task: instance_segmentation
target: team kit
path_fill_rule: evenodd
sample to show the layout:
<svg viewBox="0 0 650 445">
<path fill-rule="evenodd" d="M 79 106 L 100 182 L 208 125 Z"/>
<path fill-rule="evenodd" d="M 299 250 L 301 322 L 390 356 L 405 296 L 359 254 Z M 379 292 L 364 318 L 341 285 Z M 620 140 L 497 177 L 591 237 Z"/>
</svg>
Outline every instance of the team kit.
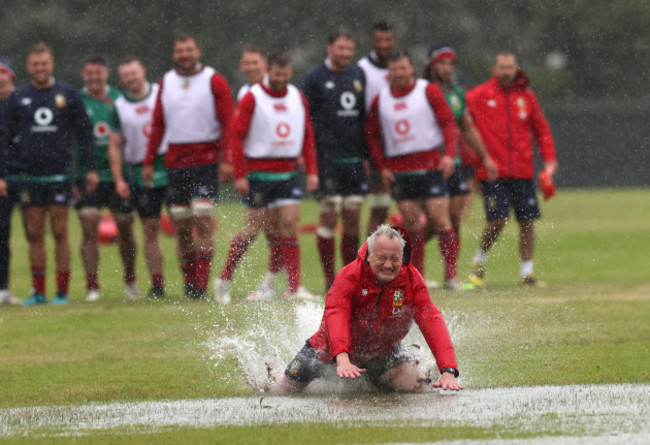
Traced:
<svg viewBox="0 0 650 445">
<path fill-rule="evenodd" d="M 98 240 L 102 209 L 108 208 L 113 216 L 124 274 L 125 297 L 134 300 L 142 297 L 136 284 L 136 220 L 144 230 L 142 253 L 151 278 L 147 299 L 162 299 L 167 295 L 160 240 L 162 208 L 167 207 L 177 241 L 176 255 L 182 272 L 184 294 L 190 299 L 211 299 L 224 305 L 231 302 L 231 285 L 239 262 L 262 231 L 268 245 L 268 267 L 258 287 L 245 298 L 258 301 L 275 298 L 322 300 L 302 285 L 299 235 L 300 205 L 305 191 L 317 198 L 319 217 L 315 240 L 323 274 L 325 294 L 334 286 L 337 237 L 343 266 L 357 260 L 363 240 L 388 220 L 391 203 L 399 209 L 398 224 L 409 246 L 410 264 L 425 278 L 425 245 L 435 237 L 444 266 L 439 286 L 452 292 L 485 285 L 488 254 L 513 210 L 520 230 L 521 285 L 540 285 L 533 271 L 534 221 L 540 217 L 533 165 L 533 138 L 544 161 L 544 178 L 551 178 L 557 169 L 554 144 L 546 118 L 513 53 L 496 54 L 491 79 L 467 91 L 457 84 L 455 48 L 443 43 L 430 46 L 424 71 L 420 76 L 408 51 L 398 49 L 396 31 L 381 20 L 370 29 L 371 52 L 355 63 L 356 38 L 344 27 L 333 32 L 326 41 L 324 61 L 311 69 L 299 83 L 293 81 L 293 64 L 288 53 L 267 54 L 254 44 L 243 47 L 239 67 L 247 79 L 234 100 L 229 83 L 216 69 L 203 64 L 200 43 L 190 33 L 177 36 L 173 46 L 174 67 L 156 83 L 149 80 L 143 62 L 135 56 L 123 57 L 116 66 L 123 92 L 107 84 L 111 69 L 101 54 L 85 58 L 80 69 L 84 86 L 80 91 L 54 77 L 54 51 L 42 42 L 30 49 L 25 62 L 30 80 L 14 87 L 11 61 L 0 58 L 0 89 L 7 78 L 7 95 L 0 96 L 2 133 L 0 161 L 1 246 L 0 302 L 25 305 L 68 304 L 72 250 L 68 236 L 69 213 L 76 210 L 83 233 L 79 250 L 86 278 L 86 302 L 101 299 Z M 221 184 L 231 182 L 243 201 L 244 224 L 230 242 L 227 260 L 211 283 L 215 229 L 214 211 Z M 14 207 L 20 208 L 29 247 L 32 293 L 22 302 L 9 292 L 9 221 Z M 461 223 L 473 189 L 483 194 L 486 222 L 469 278 L 462 282 L 458 275 Z M 46 227 L 53 236 L 56 291 L 51 299 L 46 293 Z M 361 228 L 361 208 L 366 202 L 370 208 L 368 225 Z M 276 292 L 276 282 L 285 275 L 287 290 Z"/>
</svg>

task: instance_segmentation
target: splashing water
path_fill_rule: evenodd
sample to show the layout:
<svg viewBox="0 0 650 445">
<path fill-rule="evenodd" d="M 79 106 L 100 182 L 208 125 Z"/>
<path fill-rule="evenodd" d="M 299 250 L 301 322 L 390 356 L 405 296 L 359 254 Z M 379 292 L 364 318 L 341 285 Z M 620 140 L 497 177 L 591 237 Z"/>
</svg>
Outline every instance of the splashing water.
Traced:
<svg viewBox="0 0 650 445">
<path fill-rule="evenodd" d="M 226 358 L 235 357 L 244 373 L 248 384 L 259 392 L 266 392 L 270 384 L 282 375 L 286 366 L 303 346 L 306 340 L 318 330 L 323 313 L 323 303 L 300 302 L 293 304 L 286 304 L 281 310 L 274 304 L 243 305 L 235 310 L 243 312 L 233 317 L 244 319 L 247 326 L 243 328 L 229 321 L 226 326 L 214 325 L 211 329 L 205 344 L 211 352 L 210 358 L 218 367 Z M 437 369 L 435 361 L 418 327 L 414 324 L 406 338 L 402 342 L 403 346 L 420 368 L 424 376 L 433 379 L 437 378 Z M 353 381 L 338 379 L 333 365 L 322 378 L 312 383 L 308 388 L 309 392 L 329 392 L 366 391 L 372 388 L 363 378 Z"/>
</svg>

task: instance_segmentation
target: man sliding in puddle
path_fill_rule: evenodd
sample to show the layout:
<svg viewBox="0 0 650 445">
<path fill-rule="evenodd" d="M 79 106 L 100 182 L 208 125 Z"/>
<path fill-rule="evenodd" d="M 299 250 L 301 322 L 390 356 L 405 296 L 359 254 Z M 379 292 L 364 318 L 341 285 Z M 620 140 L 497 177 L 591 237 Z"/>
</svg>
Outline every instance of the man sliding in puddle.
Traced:
<svg viewBox="0 0 650 445">
<path fill-rule="evenodd" d="M 400 232 L 386 225 L 381 225 L 360 249 L 357 259 L 343 268 L 338 274 L 326 298 L 325 310 L 320 329 L 309 340 L 287 367 L 283 376 L 272 390 L 279 393 L 300 392 L 313 380 L 322 376 L 326 367 L 335 364 L 338 376 L 343 379 L 356 379 L 365 374 L 374 385 L 383 390 L 412 391 L 423 390 L 427 381 L 410 356 L 399 345 L 409 331 L 413 320 L 417 323 L 436 360 L 441 375 L 432 387 L 457 391 L 464 388 L 457 382 L 458 373 L 454 347 L 442 314 L 431 300 L 423 277 L 410 263 L 410 246 Z"/>
</svg>

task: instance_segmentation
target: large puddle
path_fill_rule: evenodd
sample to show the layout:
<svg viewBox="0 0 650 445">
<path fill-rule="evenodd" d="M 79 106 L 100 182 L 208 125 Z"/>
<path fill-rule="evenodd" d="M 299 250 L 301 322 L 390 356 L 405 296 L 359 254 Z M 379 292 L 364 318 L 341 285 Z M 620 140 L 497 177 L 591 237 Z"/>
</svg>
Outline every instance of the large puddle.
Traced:
<svg viewBox="0 0 650 445">
<path fill-rule="evenodd" d="M 329 394 L 284 397 L 280 396 L 129 403 L 94 404 L 79 406 L 38 407 L 0 409 L 0 437 L 37 434 L 91 434 L 95 431 L 119 428 L 135 432 L 155 431 L 161 427 L 186 426 L 205 428 L 228 425 L 284 424 L 298 422 L 319 422 L 351 427 L 370 424 L 402 426 L 406 425 L 492 428 L 512 434 L 549 435 L 563 435 L 573 443 L 626 443 L 650 443 L 650 385 L 617 385 L 520 387 L 498 389 L 468 390 L 462 393 L 448 394 L 433 390 L 424 394 L 362 395 L 357 397 Z M 538 443 L 557 442 L 557 437 L 521 441 L 512 443 Z"/>
</svg>

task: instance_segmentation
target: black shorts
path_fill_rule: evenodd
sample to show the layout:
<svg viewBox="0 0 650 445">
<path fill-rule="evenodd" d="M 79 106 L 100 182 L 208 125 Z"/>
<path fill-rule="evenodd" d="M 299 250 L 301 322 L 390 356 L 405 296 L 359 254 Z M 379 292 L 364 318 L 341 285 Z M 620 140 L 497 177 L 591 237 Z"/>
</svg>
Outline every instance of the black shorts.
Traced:
<svg viewBox="0 0 650 445">
<path fill-rule="evenodd" d="M 308 383 L 322 376 L 326 368 L 333 365 L 324 362 L 319 358 L 316 349 L 312 347 L 308 339 L 307 342 L 285 369 L 285 375 L 291 380 L 302 383 Z M 389 370 L 403 363 L 411 362 L 411 359 L 401 347 L 397 347 L 393 352 L 379 359 L 368 362 L 358 367 L 366 369 L 365 375 L 379 388 L 384 388 L 380 382 L 381 376 Z"/>
<path fill-rule="evenodd" d="M 67 206 L 71 206 L 74 204 L 73 183 L 72 179 L 63 181 L 51 182 L 21 182 L 19 186 L 20 190 L 20 203 L 23 208 L 42 207 L 46 207 L 54 205 Z"/>
<path fill-rule="evenodd" d="M 100 182 L 95 191 L 91 194 L 86 194 L 85 189 L 85 180 L 79 180 L 75 183 L 81 196 L 80 200 L 76 203 L 75 207 L 78 211 L 83 208 L 93 208 L 100 209 L 106 207 L 114 214 L 121 213 L 129 213 L 133 212 L 133 206 L 129 199 L 125 199 L 119 196 L 115 191 L 115 182 Z"/>
<path fill-rule="evenodd" d="M 391 195 L 395 201 L 414 200 L 423 200 L 431 198 L 449 197 L 449 193 L 447 187 L 447 181 L 445 181 L 440 170 L 426 170 L 428 171 L 401 173 L 395 173 L 396 180 L 391 186 Z"/>
<path fill-rule="evenodd" d="M 294 174 L 286 179 L 270 180 L 262 180 L 249 178 L 250 193 L 243 200 L 244 205 L 249 208 L 254 208 L 261 209 L 276 206 L 284 201 L 299 201 L 303 194 L 300 185 L 298 174 Z"/>
<path fill-rule="evenodd" d="M 166 203 L 167 197 L 167 186 L 163 187 L 150 188 L 136 187 L 131 187 L 131 202 L 135 207 L 141 219 L 152 218 L 159 218 L 161 214 L 161 210 L 164 203 Z"/>
<path fill-rule="evenodd" d="M 314 196 L 318 199 L 327 196 L 336 196 L 367 195 L 369 186 L 368 181 L 363 164 L 361 161 L 347 163 L 343 162 L 339 163 L 332 162 L 326 163 L 319 167 L 319 189 Z"/>
<path fill-rule="evenodd" d="M 218 201 L 219 189 L 217 166 L 212 164 L 183 168 L 173 168 L 168 170 L 168 195 L 169 205 L 190 205 L 193 200 L 198 199 L 204 199 L 214 202 Z"/>
<path fill-rule="evenodd" d="M 500 179 L 493 182 L 482 180 L 481 183 L 484 201 L 484 206 L 487 222 L 501 218 L 508 218 L 511 206 L 514 210 L 517 221 L 531 220 L 540 218 L 541 214 L 538 203 L 535 187 L 533 180 L 519 179 Z"/>
<path fill-rule="evenodd" d="M 447 185 L 450 197 L 468 195 L 469 193 L 469 187 L 463 170 L 461 165 L 456 165 L 452 174 L 447 180 Z"/>
</svg>

